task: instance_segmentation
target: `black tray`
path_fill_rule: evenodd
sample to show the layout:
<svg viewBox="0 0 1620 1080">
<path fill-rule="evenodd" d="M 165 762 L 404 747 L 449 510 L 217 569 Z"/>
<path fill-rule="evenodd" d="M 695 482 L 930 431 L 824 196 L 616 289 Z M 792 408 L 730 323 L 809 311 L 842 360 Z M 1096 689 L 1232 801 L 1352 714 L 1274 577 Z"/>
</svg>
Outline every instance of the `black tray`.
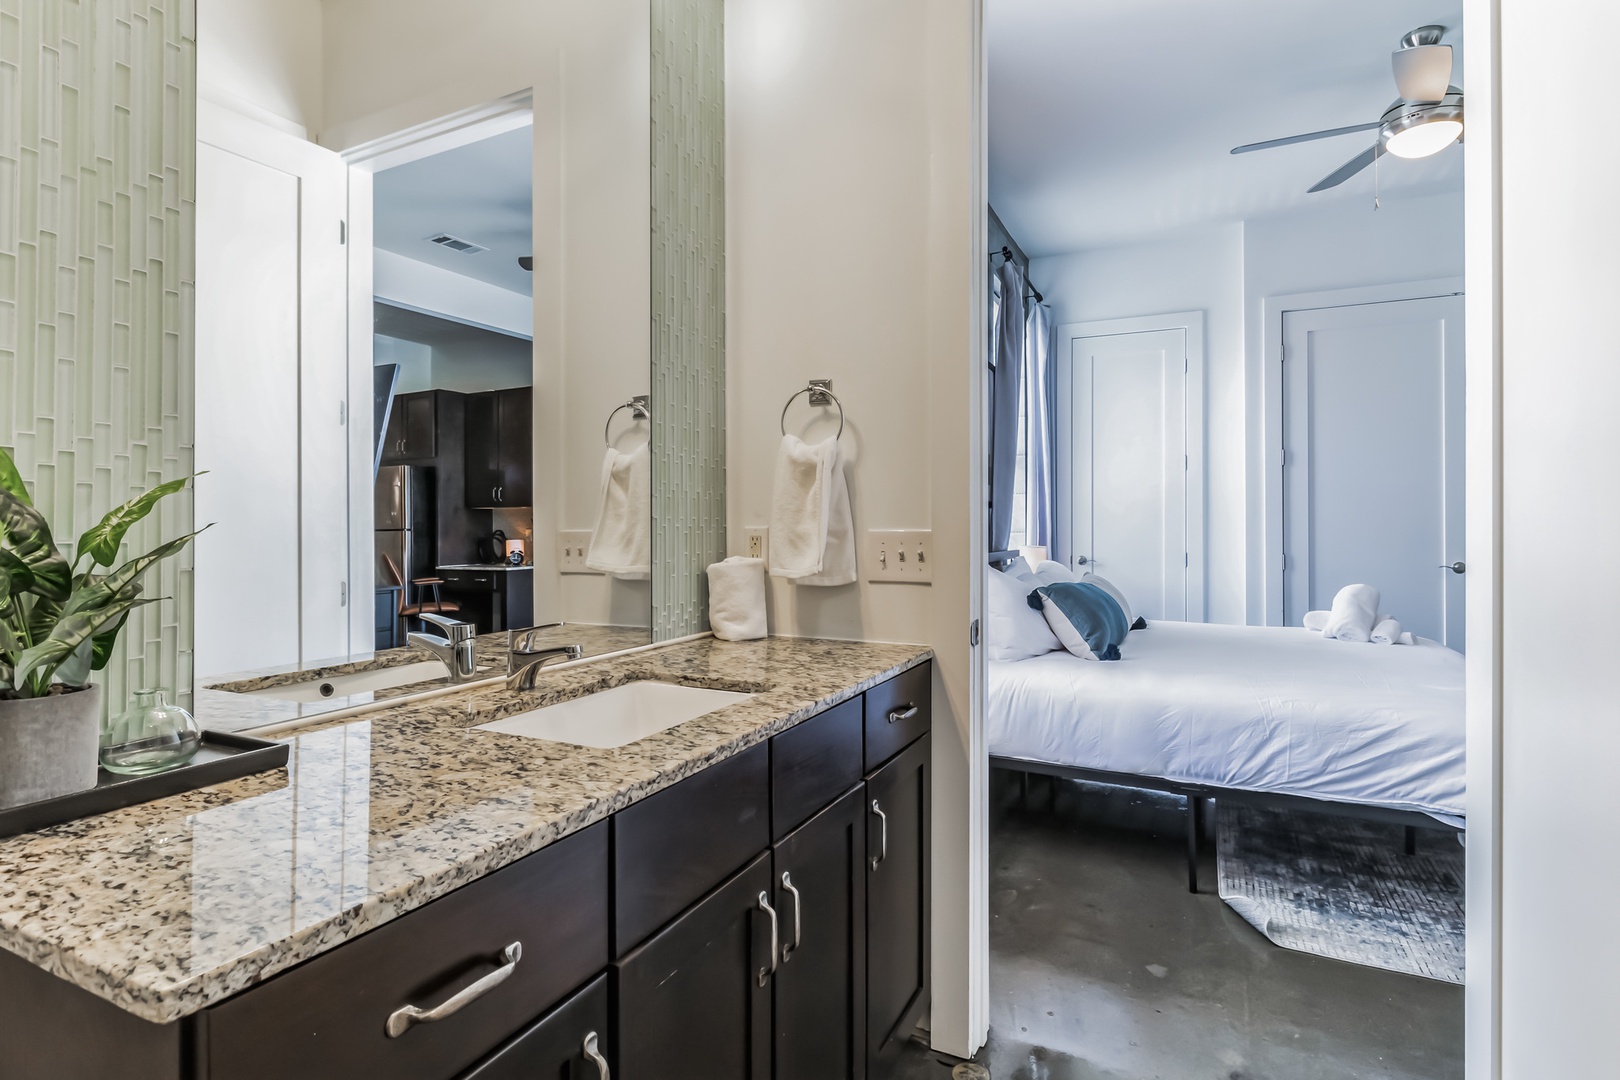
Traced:
<svg viewBox="0 0 1620 1080">
<path fill-rule="evenodd" d="M 285 766 L 289 757 L 289 744 L 241 735 L 204 731 L 199 751 L 187 764 L 145 776 L 126 776 L 99 770 L 97 785 L 80 792 L 0 810 L 0 837 L 7 837 L 181 793 Z"/>
</svg>

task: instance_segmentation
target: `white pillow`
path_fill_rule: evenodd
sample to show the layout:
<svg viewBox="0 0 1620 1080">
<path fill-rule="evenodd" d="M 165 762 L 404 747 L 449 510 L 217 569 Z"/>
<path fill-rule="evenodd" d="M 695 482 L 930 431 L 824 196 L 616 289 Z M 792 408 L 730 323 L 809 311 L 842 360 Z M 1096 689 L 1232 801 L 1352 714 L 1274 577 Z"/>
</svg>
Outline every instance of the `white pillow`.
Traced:
<svg viewBox="0 0 1620 1080">
<path fill-rule="evenodd" d="M 1042 611 L 1029 607 L 1028 596 L 1034 587 L 1028 587 L 1017 579 L 992 568 L 987 577 L 986 587 L 987 631 L 985 638 L 989 660 L 1016 661 L 1055 651 L 1062 647 L 1050 628 Z"/>
<path fill-rule="evenodd" d="M 1086 572 L 1079 580 L 1095 585 L 1110 595 L 1120 606 L 1125 615 L 1127 626 L 1134 626 L 1136 617 L 1123 594 L 1114 584 L 1094 573 Z"/>
<path fill-rule="evenodd" d="M 1064 581 L 1076 581 L 1080 578 L 1064 564 L 1051 560 L 1045 560 L 1035 567 L 1034 573 L 1043 585 L 1049 585 Z"/>
</svg>

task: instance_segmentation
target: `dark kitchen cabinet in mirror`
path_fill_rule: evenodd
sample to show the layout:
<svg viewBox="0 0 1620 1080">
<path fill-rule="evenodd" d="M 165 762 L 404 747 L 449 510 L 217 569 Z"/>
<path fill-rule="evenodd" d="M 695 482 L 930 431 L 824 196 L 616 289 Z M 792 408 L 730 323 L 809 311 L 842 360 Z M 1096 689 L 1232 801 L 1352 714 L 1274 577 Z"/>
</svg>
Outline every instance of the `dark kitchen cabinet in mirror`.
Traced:
<svg viewBox="0 0 1620 1080">
<path fill-rule="evenodd" d="M 529 386 L 469 395 L 467 401 L 465 472 L 467 505 L 477 508 L 520 507 L 532 505 L 532 468 L 533 394 Z"/>
<path fill-rule="evenodd" d="M 399 395 L 394 399 L 386 431 L 381 461 L 383 465 L 430 463 L 437 453 L 438 417 L 438 391 L 430 390 Z"/>
</svg>

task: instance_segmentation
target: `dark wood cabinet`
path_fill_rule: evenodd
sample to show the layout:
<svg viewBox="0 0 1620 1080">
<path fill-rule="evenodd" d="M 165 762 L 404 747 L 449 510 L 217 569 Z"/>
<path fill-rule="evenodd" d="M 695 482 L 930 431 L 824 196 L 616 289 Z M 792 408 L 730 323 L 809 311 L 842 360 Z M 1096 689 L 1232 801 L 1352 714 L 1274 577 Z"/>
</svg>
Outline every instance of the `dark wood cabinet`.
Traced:
<svg viewBox="0 0 1620 1080">
<path fill-rule="evenodd" d="M 508 569 L 493 567 L 475 570 L 440 567 L 437 572 L 444 582 L 440 589 L 446 598 L 453 599 L 460 605 L 460 618 L 473 623 L 481 634 L 531 626 L 534 622 L 534 577 L 532 568 Z"/>
<path fill-rule="evenodd" d="M 778 840 L 794 830 L 862 778 L 862 698 L 857 696 L 808 719 L 771 739 L 771 773 L 772 839 Z"/>
<path fill-rule="evenodd" d="M 395 396 L 386 432 L 381 461 L 382 465 L 414 464 L 430 462 L 438 453 L 438 441 L 437 391 L 423 391 Z"/>
<path fill-rule="evenodd" d="M 617 1080 L 768 1080 L 771 1074 L 772 1018 L 772 916 L 767 910 L 772 893 L 771 856 L 766 851 L 683 915 L 613 965 L 617 1005 Z M 780 941 L 781 919 L 778 914 L 776 939 Z"/>
<path fill-rule="evenodd" d="M 865 787 L 858 782 L 845 795 L 778 842 L 773 849 L 774 904 L 782 924 L 778 967 L 775 977 L 775 1015 L 774 1074 L 776 1080 L 859 1080 L 866 1076 L 866 943 Z"/>
<path fill-rule="evenodd" d="M 533 393 L 531 388 L 522 387 L 469 395 L 467 399 L 465 478 L 467 505 L 477 508 L 532 506 Z"/>
<path fill-rule="evenodd" d="M 931 784 L 930 737 L 925 734 L 867 777 L 865 788 L 867 859 L 867 1034 L 869 1070 L 890 1057 L 905 1043 L 928 1001 L 930 966 L 930 826 Z"/>
<path fill-rule="evenodd" d="M 613 1065 L 608 978 L 604 973 L 486 1059 L 460 1080 L 611 1080 Z"/>
</svg>

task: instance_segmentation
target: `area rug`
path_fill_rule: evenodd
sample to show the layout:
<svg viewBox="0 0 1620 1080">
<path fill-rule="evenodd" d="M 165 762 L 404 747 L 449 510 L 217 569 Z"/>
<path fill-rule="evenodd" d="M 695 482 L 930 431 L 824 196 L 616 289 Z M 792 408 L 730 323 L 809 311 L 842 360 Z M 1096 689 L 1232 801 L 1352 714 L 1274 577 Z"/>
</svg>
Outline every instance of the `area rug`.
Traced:
<svg viewBox="0 0 1620 1080">
<path fill-rule="evenodd" d="M 1464 849 L 1450 833 L 1421 830 L 1417 855 L 1405 855 L 1401 827 L 1314 814 L 1226 805 L 1217 800 L 1218 892 L 1223 901 L 1275 944 L 1288 949 L 1452 983 L 1464 982 Z"/>
</svg>

